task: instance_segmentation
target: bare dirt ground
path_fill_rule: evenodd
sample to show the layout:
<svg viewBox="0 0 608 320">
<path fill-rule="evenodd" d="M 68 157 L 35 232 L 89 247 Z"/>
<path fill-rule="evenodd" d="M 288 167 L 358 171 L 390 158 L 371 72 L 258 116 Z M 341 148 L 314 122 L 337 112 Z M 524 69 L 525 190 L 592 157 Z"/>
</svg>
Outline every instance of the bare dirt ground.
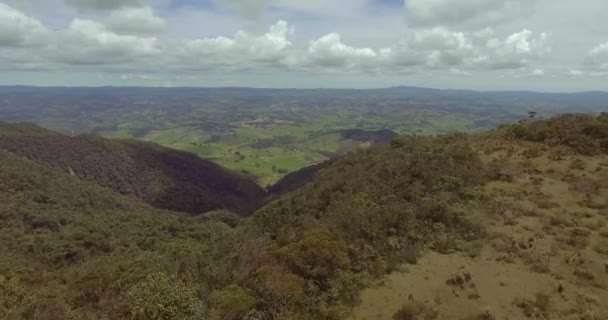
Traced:
<svg viewBox="0 0 608 320">
<path fill-rule="evenodd" d="M 444 255 L 429 251 L 414 265 L 403 266 L 403 270 L 392 273 L 375 286 L 362 292 L 360 305 L 353 311 L 352 320 L 394 319 L 401 320 L 411 319 L 500 320 L 529 319 L 608 320 L 608 156 L 587 157 L 573 154 L 560 149 L 531 144 L 509 143 L 488 138 L 477 142 L 486 164 L 496 164 L 505 171 L 506 180 L 489 183 L 480 191 L 483 204 L 472 210 L 471 216 L 487 228 L 487 236 L 479 250 Z"/>
</svg>

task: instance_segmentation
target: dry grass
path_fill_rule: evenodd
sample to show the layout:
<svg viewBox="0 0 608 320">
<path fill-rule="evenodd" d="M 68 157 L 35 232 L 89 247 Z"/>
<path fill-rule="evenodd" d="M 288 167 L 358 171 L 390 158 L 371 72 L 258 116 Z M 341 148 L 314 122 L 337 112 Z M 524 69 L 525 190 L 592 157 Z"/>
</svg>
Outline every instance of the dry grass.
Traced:
<svg viewBox="0 0 608 320">
<path fill-rule="evenodd" d="M 539 319 L 548 319 L 550 309 L 551 305 L 551 297 L 543 293 L 537 293 L 534 300 L 522 298 L 517 299 L 514 301 L 514 305 L 521 309 L 524 315 L 529 318 L 533 317 Z"/>
<path fill-rule="evenodd" d="M 415 290 L 417 297 L 424 297 L 424 301 L 435 301 L 434 308 L 442 314 L 437 319 L 480 320 L 511 319 L 538 319 L 591 320 L 608 319 L 608 277 L 608 237 L 608 174 L 608 170 L 594 171 L 600 161 L 600 157 L 583 156 L 571 153 L 559 157 L 565 161 L 557 161 L 549 158 L 552 149 L 537 157 L 534 152 L 525 154 L 516 142 L 500 146 L 502 151 L 485 153 L 484 162 L 496 165 L 505 172 L 503 180 L 487 185 L 483 191 L 484 199 L 496 199 L 483 206 L 484 225 L 488 233 L 481 251 L 476 247 L 472 254 L 464 255 L 468 251 L 447 255 L 435 255 L 430 259 L 424 259 L 419 268 L 414 269 L 405 277 L 394 277 L 401 282 L 382 292 L 387 295 L 405 290 Z M 470 288 L 464 277 L 465 270 L 474 273 L 475 288 Z M 430 289 L 444 293 L 441 299 L 433 300 L 434 295 L 422 292 Z M 376 297 L 376 308 L 383 308 L 383 298 Z M 392 311 L 377 319 L 391 318 Z M 540 292 L 530 297 L 523 297 L 528 292 Z M 391 309 L 398 310 L 402 300 Z M 454 266 L 446 271 L 445 265 Z M 450 287 L 446 290 L 446 278 Z M 367 319 L 374 318 L 372 313 Z"/>
<path fill-rule="evenodd" d="M 608 256 L 608 239 L 599 239 L 593 246 L 593 250 L 598 253 L 602 255 Z"/>
<path fill-rule="evenodd" d="M 581 159 L 579 158 L 575 158 L 570 164 L 569 168 L 573 170 L 585 170 L 586 167 L 584 161 Z"/>
<path fill-rule="evenodd" d="M 608 203 L 604 202 L 599 202 L 591 200 L 584 200 L 579 203 L 582 207 L 587 207 L 587 208 L 600 210 L 607 209 L 608 207 Z"/>
<path fill-rule="evenodd" d="M 433 320 L 438 318 L 439 312 L 423 303 L 411 301 L 402 306 L 402 308 L 393 315 L 393 320 Z"/>
<path fill-rule="evenodd" d="M 468 316 L 461 319 L 462 320 L 497 320 L 497 319 L 489 310 L 485 310 L 485 311 Z"/>
<path fill-rule="evenodd" d="M 589 244 L 590 231 L 586 229 L 582 228 L 573 228 L 564 236 L 557 237 L 561 241 L 565 244 L 579 250 L 586 248 Z"/>
<path fill-rule="evenodd" d="M 554 227 L 570 227 L 573 225 L 571 220 L 567 218 L 565 214 L 558 216 L 549 216 L 548 219 L 547 224 Z"/>
<path fill-rule="evenodd" d="M 526 253 L 522 258 L 522 260 L 525 264 L 529 266 L 531 270 L 537 273 L 550 273 L 550 259 L 546 257 L 538 256 L 540 255 L 530 253 Z"/>
<path fill-rule="evenodd" d="M 578 279 L 586 281 L 591 281 L 595 280 L 595 276 L 593 274 L 583 267 L 577 267 L 573 273 Z"/>
<path fill-rule="evenodd" d="M 558 203 L 548 200 L 547 200 L 540 199 L 535 201 L 536 205 L 541 209 L 545 209 L 547 210 L 557 208 L 561 207 L 560 206 Z"/>
</svg>

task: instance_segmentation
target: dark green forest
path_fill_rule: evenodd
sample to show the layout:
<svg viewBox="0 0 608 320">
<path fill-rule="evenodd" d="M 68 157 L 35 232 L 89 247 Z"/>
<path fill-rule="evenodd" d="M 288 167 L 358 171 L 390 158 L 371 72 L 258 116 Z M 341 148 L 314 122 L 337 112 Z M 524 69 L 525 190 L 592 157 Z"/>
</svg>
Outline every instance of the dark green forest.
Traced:
<svg viewBox="0 0 608 320">
<path fill-rule="evenodd" d="M 155 144 L 128 140 L 111 140 L 91 135 L 69 136 L 56 133 L 28 124 L 10 124 L 0 122 L 0 148 L 43 164 L 60 169 L 84 180 L 91 181 L 125 195 L 132 195 L 155 207 L 194 214 L 198 214 L 217 209 L 226 209 L 247 216 L 262 204 L 265 191 L 249 177 L 225 169 L 209 161 L 201 159 L 190 153 L 165 148 Z"/>
</svg>

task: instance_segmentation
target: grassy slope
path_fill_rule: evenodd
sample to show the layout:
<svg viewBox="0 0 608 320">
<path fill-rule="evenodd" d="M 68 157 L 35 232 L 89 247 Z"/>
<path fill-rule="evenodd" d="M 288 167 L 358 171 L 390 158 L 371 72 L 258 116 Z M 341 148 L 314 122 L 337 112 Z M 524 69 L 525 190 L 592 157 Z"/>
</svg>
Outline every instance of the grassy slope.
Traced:
<svg viewBox="0 0 608 320">
<path fill-rule="evenodd" d="M 486 165 L 498 165 L 508 179 L 487 184 L 480 192 L 486 201 L 474 212 L 475 218 L 487 228 L 486 244 L 471 251 L 443 255 L 429 252 L 418 264 L 388 275 L 380 286 L 367 289 L 362 293 L 361 302 L 352 315 L 351 319 L 391 319 L 401 308 L 403 320 L 406 314 L 431 314 L 440 319 L 603 319 L 608 318 L 608 283 L 606 275 L 608 271 L 608 161 L 605 140 L 608 136 L 608 122 L 605 116 L 596 119 L 586 116 L 564 116 L 546 122 L 526 123 L 475 139 L 474 143 Z M 464 278 L 465 273 L 472 279 L 460 285 L 449 283 L 450 279 Z M 504 137 L 514 137 L 518 140 L 508 140 Z"/>
</svg>

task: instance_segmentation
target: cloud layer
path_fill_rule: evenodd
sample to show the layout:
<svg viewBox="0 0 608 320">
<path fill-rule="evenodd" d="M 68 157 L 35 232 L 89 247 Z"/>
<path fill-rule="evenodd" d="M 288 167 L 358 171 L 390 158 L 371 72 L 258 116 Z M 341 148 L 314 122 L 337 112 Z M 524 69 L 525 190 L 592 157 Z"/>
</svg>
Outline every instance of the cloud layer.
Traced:
<svg viewBox="0 0 608 320">
<path fill-rule="evenodd" d="M 162 65 L 170 70 L 233 69 L 233 70 L 267 68 L 321 72 L 389 72 L 408 73 L 426 68 L 437 69 L 514 69 L 526 67 L 530 62 L 541 57 L 549 51 L 546 46 L 547 34 L 534 32 L 525 29 L 502 38 L 491 29 L 474 32 L 455 32 L 443 27 L 417 30 L 399 39 L 394 46 L 381 48 L 359 47 L 346 44 L 338 33 L 330 33 L 310 41 L 306 46 L 294 46 L 288 37 L 293 31 L 286 21 L 280 21 L 270 27 L 268 32 L 258 35 L 240 31 L 231 37 L 204 38 L 185 40 L 160 40 L 152 35 L 162 32 L 166 26 L 165 21 L 154 15 L 149 7 L 121 9 L 112 13 L 105 23 L 77 18 L 65 30 L 50 31 L 39 22 L 8 6 L 1 6 L 0 17 L 6 17 L 7 26 L 0 29 L 7 32 L 0 33 L 0 45 L 17 47 L 36 45 L 40 47 L 36 59 L 48 61 L 50 67 L 59 63 L 75 67 L 86 65 L 130 64 L 130 68 L 162 60 Z"/>
<path fill-rule="evenodd" d="M 134 79 L 140 74 L 194 74 L 202 72 L 260 73 L 279 72 L 295 75 L 356 75 L 366 77 L 394 77 L 437 74 L 445 76 L 470 77 L 477 74 L 536 79 L 560 76 L 568 77 L 599 76 L 608 74 L 608 34 L 598 33 L 593 27 L 591 16 L 608 6 L 589 1 L 588 10 L 547 0 L 407 0 L 403 6 L 403 14 L 396 14 L 394 7 L 385 10 L 378 0 L 250 0 L 214 0 L 215 9 L 193 6 L 196 2 L 180 0 L 51 0 L 65 3 L 63 23 L 57 23 L 57 17 L 28 13 L 28 1 L 0 0 L 0 71 L 23 71 L 123 73 Z M 567 13 L 572 13 L 572 18 L 590 17 L 566 32 L 581 34 L 579 38 L 565 35 L 555 17 L 563 17 Z M 181 7 L 194 17 L 197 12 L 203 13 L 198 20 L 187 21 L 180 30 Z M 392 18 L 397 29 L 374 29 L 373 25 L 382 24 Z M 251 21 L 271 27 L 246 29 Z M 550 8 L 547 18 L 537 18 Z M 577 46 L 567 45 L 566 41 L 576 41 Z M 583 39 L 583 30 L 589 30 Z"/>
<path fill-rule="evenodd" d="M 107 20 L 106 23 L 107 28 L 112 31 L 119 34 L 148 35 L 156 35 L 163 32 L 167 27 L 166 23 L 162 18 L 155 16 L 150 7 L 143 7 L 139 8 L 123 8 L 112 13 Z"/>
<path fill-rule="evenodd" d="M 587 57 L 586 63 L 590 68 L 594 68 L 598 71 L 608 71 L 608 42 L 600 44 L 591 49 Z"/>
<path fill-rule="evenodd" d="M 19 47 L 30 46 L 35 44 L 42 40 L 47 31 L 43 25 L 35 19 L 31 18 L 20 12 L 0 2 L 0 47 Z"/>
</svg>

